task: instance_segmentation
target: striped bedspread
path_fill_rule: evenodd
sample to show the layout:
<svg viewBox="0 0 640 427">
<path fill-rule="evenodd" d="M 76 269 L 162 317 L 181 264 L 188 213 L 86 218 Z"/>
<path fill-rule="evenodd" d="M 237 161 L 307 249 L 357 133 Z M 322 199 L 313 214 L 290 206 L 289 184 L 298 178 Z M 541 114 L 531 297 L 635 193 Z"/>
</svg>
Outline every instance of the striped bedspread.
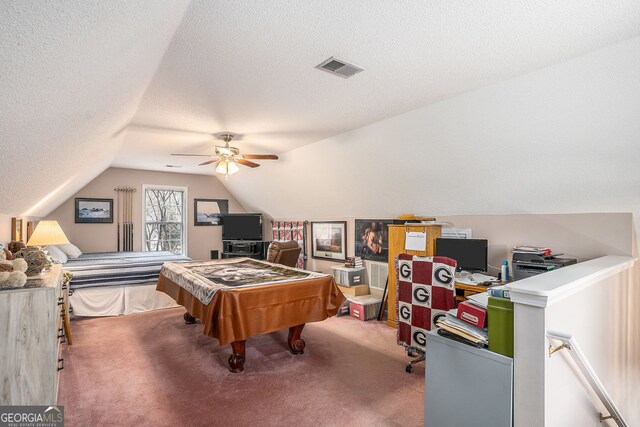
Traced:
<svg viewBox="0 0 640 427">
<path fill-rule="evenodd" d="M 171 252 L 146 252 L 107 252 L 82 254 L 78 259 L 69 259 L 67 263 L 63 265 L 63 270 L 72 273 L 73 277 L 70 283 L 70 289 L 77 289 L 91 287 L 99 287 L 119 285 L 132 285 L 157 281 L 162 265 L 166 262 L 177 262 L 192 261 L 188 257 L 181 255 L 176 255 Z"/>
</svg>

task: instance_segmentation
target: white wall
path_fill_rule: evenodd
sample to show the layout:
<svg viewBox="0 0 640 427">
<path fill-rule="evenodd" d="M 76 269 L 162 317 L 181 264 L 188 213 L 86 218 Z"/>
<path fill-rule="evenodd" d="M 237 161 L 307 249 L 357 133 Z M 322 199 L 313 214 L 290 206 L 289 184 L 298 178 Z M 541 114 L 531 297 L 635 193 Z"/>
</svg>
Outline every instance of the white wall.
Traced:
<svg viewBox="0 0 640 427">
<path fill-rule="evenodd" d="M 284 154 L 278 162 L 266 163 L 254 170 L 244 169 L 224 183 L 248 210 L 261 209 L 275 218 L 396 217 L 404 212 L 437 216 L 475 214 L 594 212 L 633 212 L 636 223 L 640 217 L 640 200 L 637 196 L 640 172 L 636 164 L 640 155 L 640 38 L 635 38 L 568 61 L 358 129 Z"/>
<path fill-rule="evenodd" d="M 187 187 L 187 234 L 187 255 L 195 259 L 210 259 L 210 250 L 222 251 L 221 226 L 194 226 L 193 208 L 195 198 L 212 199 L 228 199 L 230 212 L 244 212 L 244 210 L 230 193 L 221 185 L 219 180 L 213 176 L 171 173 L 118 168 L 109 168 L 66 201 L 46 218 L 57 220 L 71 242 L 75 244 L 84 252 L 116 251 L 117 247 L 117 220 L 110 224 L 75 224 L 75 197 L 98 198 L 114 198 L 114 218 L 116 214 L 116 187 L 132 186 L 137 190 L 133 195 L 133 207 L 134 251 L 142 250 L 142 185 L 159 185 Z"/>
<path fill-rule="evenodd" d="M 0 214 L 0 243 L 2 243 L 6 248 L 6 244 L 10 241 L 11 237 L 11 216 L 9 215 Z"/>
<path fill-rule="evenodd" d="M 510 260 L 512 247 L 519 244 L 550 247 L 555 253 L 561 253 L 568 257 L 576 258 L 579 262 L 607 255 L 635 255 L 633 221 L 631 213 L 586 213 L 582 214 L 533 214 L 489 215 L 468 215 L 438 216 L 438 220 L 446 221 L 457 228 L 471 229 L 474 238 L 488 239 L 488 261 L 490 266 L 496 267 L 501 265 L 502 260 Z M 345 221 L 347 229 L 347 256 L 355 256 L 355 217 L 345 217 L 324 218 L 307 217 L 305 218 L 278 218 L 279 220 L 338 221 Z M 307 270 L 331 273 L 331 266 L 341 265 L 339 262 L 311 258 L 311 228 L 310 223 L 307 227 L 307 251 L 308 255 Z M 270 223 L 267 219 L 268 226 L 265 235 L 267 240 L 271 239 Z M 371 272 L 370 261 L 364 261 L 367 271 Z M 489 268 L 489 272 L 494 275 L 498 274 L 498 269 Z M 364 219 L 374 219 L 368 216 Z M 448 227 L 443 224 L 443 230 Z"/>
<path fill-rule="evenodd" d="M 640 293 L 638 277 L 640 267 L 629 257 L 605 257 L 513 283 L 510 297 L 514 302 L 514 381 L 515 425 L 530 426 L 587 426 L 616 425 L 611 421 L 601 424 L 597 413 L 608 414 L 576 366 L 567 350 L 563 350 L 549 357 L 548 344 L 559 345 L 558 341 L 546 339 L 546 331 L 556 331 L 572 335 L 630 427 L 640 424 L 640 409 L 638 405 L 637 393 L 640 387 L 640 311 L 635 307 Z"/>
</svg>

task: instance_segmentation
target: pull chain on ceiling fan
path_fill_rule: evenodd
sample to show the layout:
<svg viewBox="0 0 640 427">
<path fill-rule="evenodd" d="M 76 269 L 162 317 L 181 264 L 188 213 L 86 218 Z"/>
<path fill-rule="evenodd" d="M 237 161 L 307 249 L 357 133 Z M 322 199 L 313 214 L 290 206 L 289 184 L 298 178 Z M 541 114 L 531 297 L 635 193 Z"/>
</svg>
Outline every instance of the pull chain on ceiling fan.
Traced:
<svg viewBox="0 0 640 427">
<path fill-rule="evenodd" d="M 238 164 L 253 168 L 259 167 L 259 164 L 248 160 L 278 160 L 278 156 L 270 154 L 266 155 L 256 154 L 240 154 L 239 148 L 230 146 L 230 143 L 236 135 L 227 131 L 216 136 L 221 140 L 225 142 L 225 146 L 215 146 L 215 155 L 201 154 L 185 154 L 175 153 L 171 155 L 179 156 L 211 157 L 211 159 L 199 164 L 200 166 L 207 165 L 217 162 L 215 169 L 217 173 L 224 174 L 227 179 L 229 175 L 235 174 L 240 169 Z"/>
</svg>

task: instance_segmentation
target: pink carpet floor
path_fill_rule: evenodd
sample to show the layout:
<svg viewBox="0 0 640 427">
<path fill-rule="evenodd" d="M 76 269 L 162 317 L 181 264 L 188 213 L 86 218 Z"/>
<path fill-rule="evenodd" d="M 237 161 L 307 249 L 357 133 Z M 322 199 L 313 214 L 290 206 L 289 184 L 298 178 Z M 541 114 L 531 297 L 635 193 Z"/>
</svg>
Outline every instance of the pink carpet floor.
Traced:
<svg viewBox="0 0 640 427">
<path fill-rule="evenodd" d="M 72 321 L 73 345 L 64 349 L 65 368 L 61 376 L 59 403 L 65 406 L 66 426 L 332 426 L 423 426 L 424 364 L 419 364 L 411 375 L 404 371 L 409 359 L 395 341 L 395 331 L 382 322 L 363 322 L 348 317 L 334 318 L 306 325 L 302 335 L 307 344 L 303 356 L 290 355 L 286 343 L 286 331 L 252 337 L 247 342 L 247 359 L 244 373 L 232 374 L 226 369 L 230 346 L 219 347 L 217 340 L 202 335 L 202 324 L 185 325 L 182 316 L 184 309 L 178 308 L 112 318 L 81 319 Z"/>
</svg>

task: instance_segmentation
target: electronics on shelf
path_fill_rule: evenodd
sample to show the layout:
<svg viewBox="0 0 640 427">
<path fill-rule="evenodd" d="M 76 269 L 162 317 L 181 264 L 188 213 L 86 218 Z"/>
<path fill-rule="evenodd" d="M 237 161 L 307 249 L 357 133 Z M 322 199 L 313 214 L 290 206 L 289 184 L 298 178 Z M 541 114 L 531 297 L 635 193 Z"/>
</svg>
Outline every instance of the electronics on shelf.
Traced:
<svg viewBox="0 0 640 427">
<path fill-rule="evenodd" d="M 239 241 L 243 240 L 250 241 L 263 241 L 262 222 L 262 215 L 259 213 L 243 213 L 241 214 L 225 214 L 222 218 L 222 241 Z"/>
<path fill-rule="evenodd" d="M 487 271 L 488 263 L 488 241 L 485 239 L 460 239 L 436 238 L 436 246 L 435 255 L 448 257 L 457 260 L 457 270 L 461 271 L 478 272 L 482 272 Z"/>
</svg>

